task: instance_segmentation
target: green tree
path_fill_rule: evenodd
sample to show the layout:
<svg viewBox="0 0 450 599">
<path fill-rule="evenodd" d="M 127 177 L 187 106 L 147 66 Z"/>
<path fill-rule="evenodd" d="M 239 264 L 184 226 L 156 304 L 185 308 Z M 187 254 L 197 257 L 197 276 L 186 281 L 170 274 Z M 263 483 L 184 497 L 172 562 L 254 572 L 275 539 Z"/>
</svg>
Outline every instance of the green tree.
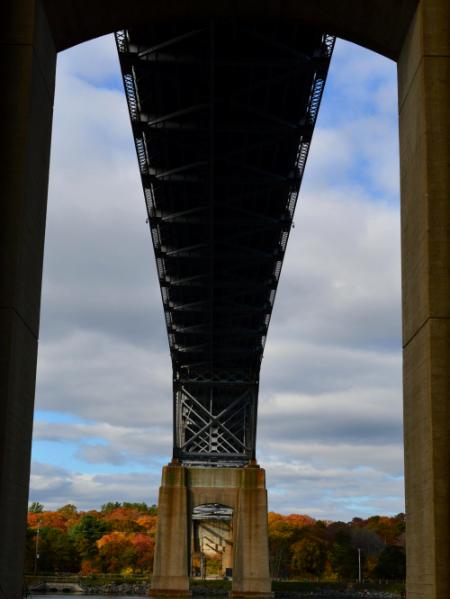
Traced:
<svg viewBox="0 0 450 599">
<path fill-rule="evenodd" d="M 36 543 L 36 531 L 27 525 L 26 535 L 25 556 L 24 567 L 25 573 L 33 573 L 35 565 Z"/>
<path fill-rule="evenodd" d="M 39 570 L 46 572 L 78 572 L 80 564 L 80 562 L 73 540 L 63 531 L 59 529 L 50 527 L 44 527 L 40 530 L 39 545 Z"/>
<path fill-rule="evenodd" d="M 404 580 L 406 573 L 406 559 L 404 550 L 400 547 L 391 545 L 388 545 L 380 554 L 377 565 L 374 570 L 374 575 L 376 578 L 393 580 Z"/>
<path fill-rule="evenodd" d="M 42 513 L 44 510 L 44 505 L 39 502 L 32 502 L 28 510 L 31 513 Z"/>
<path fill-rule="evenodd" d="M 139 511 L 139 512 L 148 513 L 150 508 L 149 507 L 145 502 L 137 502 L 133 503 L 129 502 L 123 502 L 122 506 L 126 509 L 131 509 Z"/>
<path fill-rule="evenodd" d="M 73 519 L 77 517 L 78 513 L 77 508 L 75 505 L 71 504 L 66 504 L 57 510 L 57 512 L 63 516 L 66 520 L 69 519 Z"/>
<path fill-rule="evenodd" d="M 106 514 L 111 512 L 121 507 L 121 503 L 119 502 L 107 502 L 101 506 L 101 510 L 102 514 Z"/>
<path fill-rule="evenodd" d="M 82 559 L 90 559 L 95 557 L 98 553 L 96 543 L 105 533 L 109 531 L 109 527 L 108 523 L 103 521 L 92 514 L 84 514 L 81 518 L 79 523 L 71 528 L 69 532 L 69 536 L 73 541 L 78 552 Z"/>
<path fill-rule="evenodd" d="M 341 580 L 355 580 L 358 576 L 358 552 L 356 548 L 347 543 L 342 542 L 335 542 L 332 547 L 329 553 L 329 560 L 333 570 Z M 364 554 L 362 554 L 362 562 L 364 562 Z"/>
</svg>

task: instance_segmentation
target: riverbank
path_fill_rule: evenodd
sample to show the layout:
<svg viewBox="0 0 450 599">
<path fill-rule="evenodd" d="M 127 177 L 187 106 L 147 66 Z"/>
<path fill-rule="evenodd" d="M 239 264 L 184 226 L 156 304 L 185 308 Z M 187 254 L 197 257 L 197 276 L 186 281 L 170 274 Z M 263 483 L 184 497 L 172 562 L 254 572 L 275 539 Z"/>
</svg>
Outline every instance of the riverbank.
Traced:
<svg viewBox="0 0 450 599">
<path fill-rule="evenodd" d="M 323 589 L 315 591 L 282 593 L 274 592 L 275 599 L 401 599 L 401 594 L 381 591 L 364 590 L 360 591 L 351 590 L 347 591 L 337 591 L 330 589 Z M 88 596 L 145 597 L 149 596 L 149 588 L 136 585 L 121 585 L 117 587 L 108 586 L 97 588 L 83 589 L 82 593 L 74 592 L 75 596 Z M 228 592 L 220 591 L 203 593 L 201 589 L 198 589 L 193 592 L 193 596 L 200 596 L 209 598 L 219 596 L 223 597 L 228 596 Z M 55 597 L 55 591 L 48 590 L 43 594 Z M 65 598 L 72 592 L 67 589 L 62 591 Z M 31 593 L 31 596 L 40 595 L 44 592 L 42 590 Z"/>
<path fill-rule="evenodd" d="M 273 581 L 272 586 L 276 599 L 302 599 L 308 597 L 318 597 L 342 599 L 364 598 L 369 599 L 402 599 L 404 596 L 404 583 L 360 583 L 316 582 L 287 581 Z"/>
<path fill-rule="evenodd" d="M 402 599 L 405 587 L 401 584 L 381 584 L 369 583 L 365 584 L 288 581 L 273 581 L 272 587 L 275 599 L 304 599 L 308 598 L 339 599 Z M 64 580 L 56 578 L 52 580 L 33 580 L 34 584 L 27 584 L 28 588 L 33 594 L 62 592 L 66 595 L 71 593 L 76 594 L 103 596 L 148 596 L 150 591 L 150 580 L 130 581 L 92 579 Z M 191 588 L 193 596 L 204 597 L 227 596 L 231 588 L 231 580 L 191 580 Z"/>
<path fill-rule="evenodd" d="M 321 589 L 321 590 L 301 592 L 274 592 L 275 599 L 305 599 L 309 598 L 324 599 L 401 599 L 401 594 L 382 591 L 362 590 L 356 590 L 338 591 L 331 589 Z M 84 589 L 84 595 L 141 596 L 148 596 L 149 592 L 149 587 L 121 585 L 113 588 L 109 586 L 98 588 Z M 220 596 L 228 596 L 229 591 L 220 591 L 212 592 L 208 589 L 202 589 L 193 589 L 193 596 L 211 597 Z"/>
</svg>

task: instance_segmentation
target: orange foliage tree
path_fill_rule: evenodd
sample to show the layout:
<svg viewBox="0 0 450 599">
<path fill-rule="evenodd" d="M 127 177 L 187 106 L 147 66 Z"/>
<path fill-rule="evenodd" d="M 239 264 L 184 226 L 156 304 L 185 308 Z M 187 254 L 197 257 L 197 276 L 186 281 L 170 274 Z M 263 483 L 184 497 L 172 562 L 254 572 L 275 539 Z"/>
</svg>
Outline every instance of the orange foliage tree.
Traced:
<svg viewBox="0 0 450 599">
<path fill-rule="evenodd" d="M 153 566 L 157 517 L 156 506 L 148 506 L 144 503 L 127 503 L 111 502 L 104 505 L 101 510 L 79 511 L 74 505 L 68 504 L 55 511 L 45 510 L 41 504 L 35 502 L 30 507 L 28 518 L 26 569 L 53 572 L 79 572 L 86 575 L 96 573 L 149 574 Z M 402 547 L 404 543 L 405 515 L 401 513 L 394 517 L 374 516 L 366 519 L 354 518 L 350 523 L 317 521 L 307 515 L 297 514 L 283 515 L 270 511 L 268 518 L 270 568 L 273 578 L 324 578 L 339 579 L 354 578 L 357 564 L 357 548 L 361 550 L 365 577 L 391 577 L 402 572 L 404 554 Z M 388 563 L 392 555 L 397 556 L 396 569 L 389 570 L 384 562 Z M 39 564 L 36 559 L 36 540 L 39 545 Z"/>
</svg>

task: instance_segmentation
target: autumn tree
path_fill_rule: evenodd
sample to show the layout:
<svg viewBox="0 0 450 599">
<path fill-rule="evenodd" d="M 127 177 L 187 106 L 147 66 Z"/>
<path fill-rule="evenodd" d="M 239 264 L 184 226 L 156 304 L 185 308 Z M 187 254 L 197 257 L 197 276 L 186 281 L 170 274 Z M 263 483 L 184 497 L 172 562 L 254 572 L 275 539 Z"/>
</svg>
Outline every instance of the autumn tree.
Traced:
<svg viewBox="0 0 450 599">
<path fill-rule="evenodd" d="M 134 508 L 119 507 L 105 513 L 104 517 L 104 521 L 108 522 L 110 530 L 125 532 L 137 532 L 142 531 L 142 527 L 138 523 L 139 518 L 142 516 L 142 512 Z"/>
<path fill-rule="evenodd" d="M 33 572 L 36 562 L 36 540 L 39 533 L 39 570 L 51 572 L 79 572 L 89 574 L 102 572 L 117 573 L 137 573 L 150 572 L 153 564 L 157 515 L 157 506 L 139 502 L 106 502 L 99 511 L 81 512 L 72 504 L 65 505 L 55 511 L 45 510 L 42 504 L 35 502 L 29 506 L 25 567 L 28 572 Z M 363 571 L 366 577 L 389 579 L 402 579 L 404 575 L 404 540 L 405 514 L 398 514 L 394 517 L 374 516 L 366 519 L 354 518 L 350 523 L 338 522 L 316 521 L 308 516 L 299 514 L 282 515 L 270 511 L 268 518 L 268 525 L 271 574 L 276 578 L 295 576 L 320 578 L 324 576 L 346 580 L 356 579 L 358 575 L 358 547 L 361 551 Z"/>
<path fill-rule="evenodd" d="M 135 553 L 132 545 L 124 532 L 115 531 L 101 537 L 96 543 L 98 552 L 100 568 L 102 572 L 119 572 L 133 566 L 132 565 L 135 560 Z"/>
<path fill-rule="evenodd" d="M 153 537 L 154 537 L 156 533 L 157 517 L 156 515 L 146 515 L 139 516 L 137 522 L 142 529 Z"/>
<path fill-rule="evenodd" d="M 326 565 L 327 553 L 325 543 L 306 537 L 292 545 L 292 570 L 302 576 L 311 577 L 320 577 L 323 573 Z"/>
<path fill-rule="evenodd" d="M 97 541 L 98 554 L 101 571 L 106 572 L 129 572 L 138 573 L 151 571 L 153 565 L 154 551 L 154 540 L 146 534 L 138 533 L 128 533 L 115 531 L 105 535 Z"/>
<path fill-rule="evenodd" d="M 398 544 L 399 537 L 405 532 L 405 515 L 401 513 L 392 518 L 385 516 L 373 516 L 367 519 L 365 526 L 377 534 L 385 544 L 392 545 Z"/>
<path fill-rule="evenodd" d="M 268 518 L 269 544 L 269 556 L 271 573 L 274 578 L 287 577 L 290 575 L 292 563 L 292 548 L 293 544 L 301 539 L 305 528 L 314 524 L 314 520 L 308 516 L 293 514 L 286 516 L 269 511 Z"/>
<path fill-rule="evenodd" d="M 31 528 L 36 529 L 45 527 L 52 528 L 56 528 L 62 531 L 66 531 L 67 527 L 66 525 L 66 521 L 62 515 L 57 512 L 51 511 L 43 511 L 41 512 L 29 512 L 28 517 L 28 524 Z"/>
<path fill-rule="evenodd" d="M 134 566 L 136 571 L 143 572 L 151 572 L 153 569 L 155 542 L 154 537 L 147 534 L 136 533 L 131 536 L 131 541 L 135 548 L 136 552 L 136 560 Z"/>
</svg>

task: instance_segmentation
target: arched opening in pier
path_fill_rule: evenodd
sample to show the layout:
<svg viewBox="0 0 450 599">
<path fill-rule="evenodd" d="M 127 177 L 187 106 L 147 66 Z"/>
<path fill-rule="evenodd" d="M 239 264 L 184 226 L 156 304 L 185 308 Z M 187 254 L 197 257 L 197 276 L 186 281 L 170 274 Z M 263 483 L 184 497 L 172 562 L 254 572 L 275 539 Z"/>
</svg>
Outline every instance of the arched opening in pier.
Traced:
<svg viewBox="0 0 450 599">
<path fill-rule="evenodd" d="M 219 504 L 204 504 L 194 508 L 192 512 L 191 557 L 191 578 L 222 578 L 231 579 L 233 566 L 233 508 Z"/>
</svg>

